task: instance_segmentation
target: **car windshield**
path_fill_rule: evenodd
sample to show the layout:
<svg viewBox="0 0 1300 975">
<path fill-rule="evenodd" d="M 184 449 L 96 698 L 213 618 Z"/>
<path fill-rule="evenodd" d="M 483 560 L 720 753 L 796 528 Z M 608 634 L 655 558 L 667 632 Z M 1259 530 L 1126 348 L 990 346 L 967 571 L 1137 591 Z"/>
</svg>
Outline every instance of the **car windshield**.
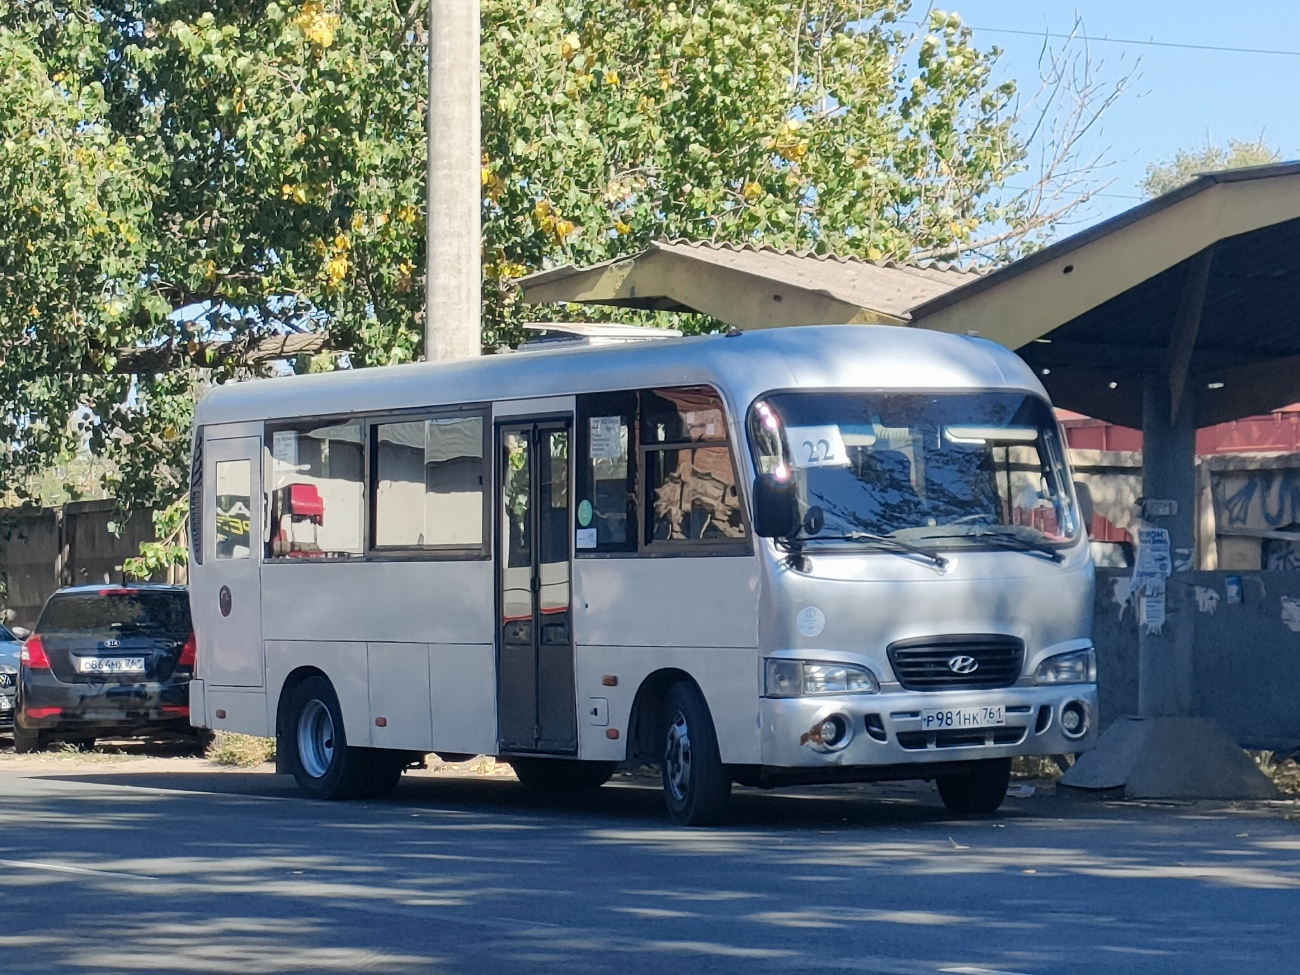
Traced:
<svg viewBox="0 0 1300 975">
<path fill-rule="evenodd" d="M 758 471 L 794 479 L 803 525 L 799 536 L 809 541 L 869 540 L 868 536 L 884 536 L 915 545 L 943 545 L 1053 547 L 1076 539 L 1080 528 L 1056 421 L 1046 401 L 1032 395 L 1012 392 L 944 393 L 837 392 L 772 394 L 755 403 L 748 423 Z"/>
<path fill-rule="evenodd" d="M 173 591 L 122 590 L 103 590 L 94 592 L 62 594 L 50 597 L 36 629 L 42 634 L 69 633 L 101 639 L 119 639 L 125 634 L 186 640 L 192 630 L 188 600 L 185 593 Z"/>
</svg>

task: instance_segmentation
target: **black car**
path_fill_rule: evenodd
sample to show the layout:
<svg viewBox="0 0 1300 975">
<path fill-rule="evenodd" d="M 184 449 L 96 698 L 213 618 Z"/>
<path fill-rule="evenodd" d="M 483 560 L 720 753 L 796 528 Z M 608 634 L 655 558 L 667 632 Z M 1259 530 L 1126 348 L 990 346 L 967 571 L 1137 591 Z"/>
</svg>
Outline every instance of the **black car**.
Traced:
<svg viewBox="0 0 1300 975">
<path fill-rule="evenodd" d="M 0 731 L 8 731 L 12 729 L 15 706 L 17 678 L 20 659 L 21 643 L 20 638 L 0 623 Z"/>
<path fill-rule="evenodd" d="M 122 586 L 81 586 L 62 589 L 50 597 L 32 634 L 23 645 L 19 673 L 14 739 L 17 752 L 36 751 L 59 739 L 89 747 L 97 737 L 147 736 L 181 738 L 202 747 L 208 734 L 189 725 L 189 682 L 193 674 L 196 647 L 186 588 L 175 586 L 142 584 Z"/>
</svg>

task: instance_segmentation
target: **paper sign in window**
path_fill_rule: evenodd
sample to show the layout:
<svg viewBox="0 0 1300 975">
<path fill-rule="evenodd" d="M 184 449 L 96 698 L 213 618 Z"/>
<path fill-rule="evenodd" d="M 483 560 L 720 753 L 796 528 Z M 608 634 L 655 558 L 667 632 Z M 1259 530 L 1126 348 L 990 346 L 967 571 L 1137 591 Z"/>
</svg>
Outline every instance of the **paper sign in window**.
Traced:
<svg viewBox="0 0 1300 975">
<path fill-rule="evenodd" d="M 621 416 L 590 417 L 590 458 L 594 460 L 608 460 L 620 457 L 624 452 L 622 436 L 623 421 Z"/>
<path fill-rule="evenodd" d="M 272 451 L 274 459 L 281 464 L 290 467 L 296 467 L 298 463 L 298 433 L 294 431 L 275 431 L 273 435 L 273 447 Z"/>
<path fill-rule="evenodd" d="M 792 426 L 786 428 L 787 442 L 792 455 L 792 465 L 799 468 L 808 468 L 824 466 L 848 466 L 849 462 L 845 445 L 839 426 L 831 424 L 811 426 Z"/>
</svg>

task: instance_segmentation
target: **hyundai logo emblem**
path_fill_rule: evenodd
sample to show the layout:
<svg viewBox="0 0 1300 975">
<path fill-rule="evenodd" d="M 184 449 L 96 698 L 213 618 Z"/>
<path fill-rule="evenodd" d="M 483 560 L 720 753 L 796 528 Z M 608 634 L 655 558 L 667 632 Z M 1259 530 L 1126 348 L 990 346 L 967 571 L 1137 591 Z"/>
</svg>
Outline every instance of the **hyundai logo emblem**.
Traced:
<svg viewBox="0 0 1300 975">
<path fill-rule="evenodd" d="M 951 658 L 947 661 L 947 666 L 953 673 L 961 675 L 968 675 L 973 673 L 979 668 L 979 663 L 974 657 L 967 655 L 959 655 Z"/>
</svg>

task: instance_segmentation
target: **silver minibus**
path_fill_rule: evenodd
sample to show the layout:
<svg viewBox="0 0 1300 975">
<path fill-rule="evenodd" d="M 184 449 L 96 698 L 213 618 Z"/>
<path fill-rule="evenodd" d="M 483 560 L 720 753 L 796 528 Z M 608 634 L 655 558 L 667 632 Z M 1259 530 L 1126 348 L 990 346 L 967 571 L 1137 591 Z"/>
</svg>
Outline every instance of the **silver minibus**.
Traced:
<svg viewBox="0 0 1300 975">
<path fill-rule="evenodd" d="M 602 786 L 620 763 L 660 766 L 667 810 L 678 824 L 710 824 L 724 818 L 733 783 L 754 787 L 907 779 L 933 780 L 949 810 L 978 815 L 999 808 L 1015 756 L 1080 753 L 1096 738 L 1096 665 L 1090 637 L 1093 579 L 1085 522 L 1052 406 L 1032 371 L 1014 354 L 985 340 L 898 327 L 842 325 L 669 339 L 262 380 L 216 387 L 196 407 L 191 495 L 191 598 L 198 648 L 190 711 L 195 726 L 276 737 L 278 762 L 309 796 L 328 799 L 384 796 L 428 752 L 453 760 L 486 754 L 511 763 L 524 786 L 563 793 Z"/>
</svg>

